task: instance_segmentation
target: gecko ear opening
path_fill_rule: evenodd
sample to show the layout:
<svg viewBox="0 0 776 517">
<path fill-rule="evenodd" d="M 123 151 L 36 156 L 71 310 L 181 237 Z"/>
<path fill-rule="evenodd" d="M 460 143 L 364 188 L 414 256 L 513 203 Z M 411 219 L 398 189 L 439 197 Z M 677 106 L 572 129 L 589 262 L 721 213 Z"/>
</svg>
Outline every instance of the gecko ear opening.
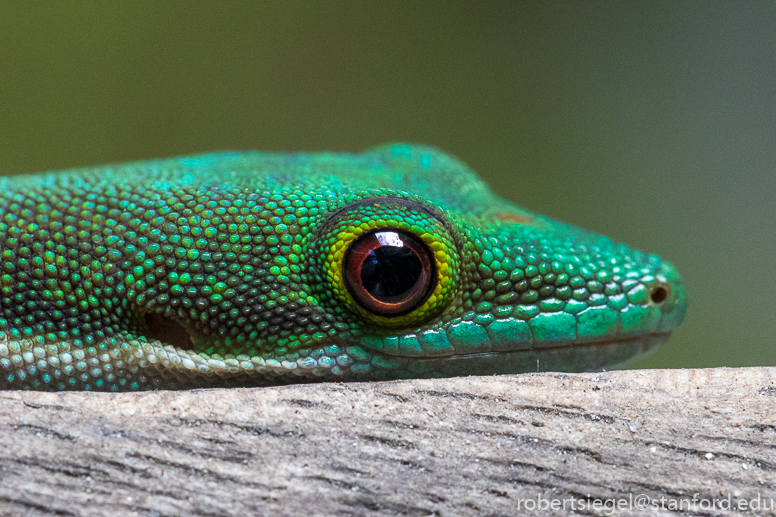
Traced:
<svg viewBox="0 0 776 517">
<path fill-rule="evenodd" d="M 166 345 L 171 345 L 177 349 L 188 350 L 193 350 L 194 346 L 192 337 L 189 331 L 181 324 L 173 319 L 162 314 L 153 312 L 149 312 L 144 315 L 144 320 L 146 327 L 144 334 L 146 338 L 159 340 Z"/>
</svg>

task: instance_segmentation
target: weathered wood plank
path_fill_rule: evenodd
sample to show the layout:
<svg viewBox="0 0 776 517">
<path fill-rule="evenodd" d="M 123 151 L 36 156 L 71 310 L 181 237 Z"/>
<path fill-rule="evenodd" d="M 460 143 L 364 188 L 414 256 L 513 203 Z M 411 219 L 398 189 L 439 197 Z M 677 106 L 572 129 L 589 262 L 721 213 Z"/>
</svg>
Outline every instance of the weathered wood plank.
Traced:
<svg viewBox="0 0 776 517">
<path fill-rule="evenodd" d="M 566 504 L 566 510 L 550 508 L 546 515 L 568 515 L 574 499 L 578 514 L 608 514 L 591 508 L 595 500 L 623 500 L 643 494 L 669 503 L 698 496 L 694 511 L 677 513 L 701 515 L 742 515 L 742 511 L 710 509 L 700 501 L 730 497 L 734 505 L 759 497 L 763 506 L 776 497 L 776 368 L 627 371 L 585 374 L 537 374 L 353 384 L 300 385 L 270 388 L 124 394 L 1 392 L 0 402 L 0 515 L 156 516 L 171 515 L 519 515 L 532 505 Z M 618 511 L 618 515 L 667 515 L 667 509 Z M 764 507 L 756 515 L 776 514 Z"/>
</svg>

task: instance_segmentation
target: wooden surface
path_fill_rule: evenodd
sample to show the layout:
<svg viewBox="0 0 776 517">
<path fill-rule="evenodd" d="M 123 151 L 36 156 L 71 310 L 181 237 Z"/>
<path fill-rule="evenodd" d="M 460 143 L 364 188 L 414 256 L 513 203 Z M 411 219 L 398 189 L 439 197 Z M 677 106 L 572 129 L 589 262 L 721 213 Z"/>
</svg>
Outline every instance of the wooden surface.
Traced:
<svg viewBox="0 0 776 517">
<path fill-rule="evenodd" d="M 612 515 L 612 505 L 619 505 L 616 515 L 773 515 L 776 502 L 776 368 L 627 371 L 583 374 L 536 374 L 354 384 L 319 384 L 271 388 L 125 394 L 0 392 L 0 515 L 114 516 L 381 515 Z M 738 512 L 738 505 L 759 497 L 760 510 Z M 634 507 L 641 494 L 655 500 L 646 510 Z M 671 504 L 693 505 L 691 511 L 670 512 Z"/>
</svg>

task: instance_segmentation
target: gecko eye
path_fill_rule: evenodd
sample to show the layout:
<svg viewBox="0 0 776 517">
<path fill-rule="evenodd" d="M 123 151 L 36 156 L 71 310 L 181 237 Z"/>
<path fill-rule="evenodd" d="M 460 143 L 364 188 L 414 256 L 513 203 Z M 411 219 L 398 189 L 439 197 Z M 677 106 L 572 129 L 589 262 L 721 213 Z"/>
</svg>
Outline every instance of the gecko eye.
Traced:
<svg viewBox="0 0 776 517">
<path fill-rule="evenodd" d="M 376 327 L 389 328 L 408 328 L 422 324 L 438 316 L 450 305 L 457 292 L 461 260 L 456 243 L 444 218 L 433 205 L 427 205 L 415 200 L 398 197 L 367 197 L 342 206 L 328 218 L 317 237 L 316 269 L 323 281 L 318 284 L 319 298 L 323 304 L 330 304 L 335 311 L 345 309 Z"/>
<path fill-rule="evenodd" d="M 410 233 L 395 229 L 377 229 L 364 234 L 353 241 L 347 250 L 343 262 L 343 275 L 348 289 L 353 297 L 361 306 L 375 314 L 388 317 L 406 314 L 425 302 L 435 287 L 436 272 L 434 266 L 434 258 L 427 246 L 417 237 Z"/>
</svg>

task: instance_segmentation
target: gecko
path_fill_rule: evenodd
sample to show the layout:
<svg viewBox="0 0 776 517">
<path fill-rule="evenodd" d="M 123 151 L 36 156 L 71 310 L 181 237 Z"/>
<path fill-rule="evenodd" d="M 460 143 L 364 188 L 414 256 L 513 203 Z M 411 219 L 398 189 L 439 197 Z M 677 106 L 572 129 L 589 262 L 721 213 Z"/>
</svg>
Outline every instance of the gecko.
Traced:
<svg viewBox="0 0 776 517">
<path fill-rule="evenodd" d="M 0 178 L 0 389 L 121 391 L 246 386 L 317 381 L 362 381 L 550 371 L 568 372 L 598 370 L 650 352 L 663 343 L 684 318 L 687 302 L 683 280 L 670 263 L 607 238 L 526 210 L 497 196 L 464 162 L 434 147 L 398 143 L 376 147 L 359 154 L 337 153 L 222 152 Z"/>
</svg>

